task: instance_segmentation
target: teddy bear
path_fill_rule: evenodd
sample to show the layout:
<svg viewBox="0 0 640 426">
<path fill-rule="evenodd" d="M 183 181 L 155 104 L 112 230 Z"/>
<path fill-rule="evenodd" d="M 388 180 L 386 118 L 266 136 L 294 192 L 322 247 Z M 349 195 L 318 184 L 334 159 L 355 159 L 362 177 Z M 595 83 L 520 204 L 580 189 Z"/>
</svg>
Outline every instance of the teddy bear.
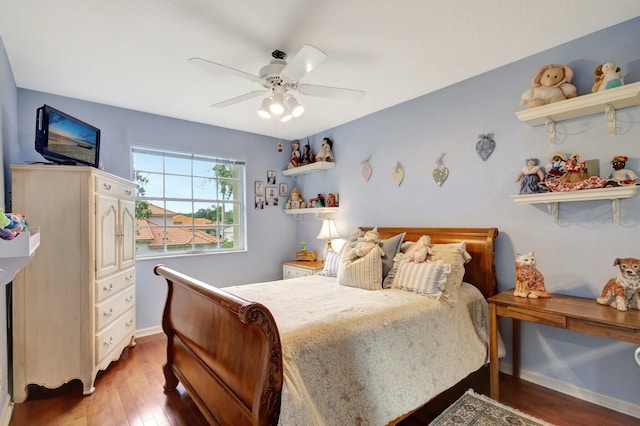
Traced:
<svg viewBox="0 0 640 426">
<path fill-rule="evenodd" d="M 349 260 L 354 260 L 365 256 L 374 249 L 379 253 L 381 257 L 384 255 L 384 251 L 380 245 L 381 241 L 381 238 L 378 232 L 374 230 L 371 230 L 366 232 L 363 239 L 357 243 L 351 250 L 348 257 Z"/>
<path fill-rule="evenodd" d="M 594 84 L 592 88 L 593 93 L 616 87 L 622 86 L 624 83 L 624 78 L 618 74 L 622 70 L 613 62 L 606 62 L 597 66 L 594 72 Z"/>
<path fill-rule="evenodd" d="M 431 240 L 429 236 L 424 235 L 419 238 L 417 242 L 408 249 L 405 254 L 405 259 L 410 262 L 421 263 L 425 262 L 428 255 L 431 254 Z"/>
<path fill-rule="evenodd" d="M 532 80 L 532 87 L 523 93 L 520 103 L 530 108 L 576 97 L 577 93 L 576 88 L 571 82 L 574 75 L 573 71 L 568 65 L 554 64 L 550 64 L 540 68 Z"/>
</svg>

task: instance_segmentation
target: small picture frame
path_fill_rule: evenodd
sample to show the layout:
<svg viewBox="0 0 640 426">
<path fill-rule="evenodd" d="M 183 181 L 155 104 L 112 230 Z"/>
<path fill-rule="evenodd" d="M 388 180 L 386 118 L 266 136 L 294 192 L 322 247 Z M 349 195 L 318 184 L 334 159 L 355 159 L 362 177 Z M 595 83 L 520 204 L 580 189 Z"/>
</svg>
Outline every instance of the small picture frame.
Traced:
<svg viewBox="0 0 640 426">
<path fill-rule="evenodd" d="M 255 181 L 255 195 L 258 196 L 263 196 L 263 198 L 265 193 L 264 182 L 262 181 Z"/>
<path fill-rule="evenodd" d="M 273 170 L 268 170 L 267 173 L 267 184 L 270 185 L 275 185 L 276 183 L 276 172 Z"/>
<path fill-rule="evenodd" d="M 288 196 L 289 191 L 288 190 L 288 184 L 286 183 L 280 183 L 279 188 L 279 196 L 284 197 Z"/>
<path fill-rule="evenodd" d="M 269 206 L 277 206 L 278 204 L 278 188 L 274 186 L 267 186 L 266 189 L 266 205 Z"/>
<path fill-rule="evenodd" d="M 255 209 L 261 210 L 265 208 L 264 207 L 265 201 L 264 196 L 255 196 Z"/>
</svg>

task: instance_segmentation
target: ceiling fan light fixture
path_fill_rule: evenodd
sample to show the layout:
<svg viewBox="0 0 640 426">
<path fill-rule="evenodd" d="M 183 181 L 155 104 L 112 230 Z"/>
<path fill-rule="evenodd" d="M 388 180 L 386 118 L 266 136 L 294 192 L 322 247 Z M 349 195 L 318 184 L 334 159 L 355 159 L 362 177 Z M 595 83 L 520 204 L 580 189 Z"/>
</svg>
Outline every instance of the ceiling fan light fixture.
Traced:
<svg viewBox="0 0 640 426">
<path fill-rule="evenodd" d="M 299 103 L 295 97 L 291 95 L 288 95 L 286 99 L 286 105 L 288 109 L 291 113 L 294 118 L 296 118 L 300 116 L 304 113 L 304 109 L 303 105 Z"/>
<path fill-rule="evenodd" d="M 285 109 L 284 106 L 284 97 L 282 93 L 275 93 L 273 96 L 273 100 L 269 108 L 270 112 L 275 115 L 282 115 Z"/>
<path fill-rule="evenodd" d="M 270 97 L 265 97 L 260 107 L 257 112 L 260 117 L 267 119 L 271 118 L 270 107 L 272 100 Z"/>
</svg>

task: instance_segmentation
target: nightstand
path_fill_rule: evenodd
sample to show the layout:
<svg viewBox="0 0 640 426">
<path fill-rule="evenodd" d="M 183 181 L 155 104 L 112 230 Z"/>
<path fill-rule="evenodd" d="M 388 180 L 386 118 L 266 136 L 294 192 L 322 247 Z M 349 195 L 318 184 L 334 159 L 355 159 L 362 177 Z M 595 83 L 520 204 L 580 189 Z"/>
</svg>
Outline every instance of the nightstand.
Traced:
<svg viewBox="0 0 640 426">
<path fill-rule="evenodd" d="M 304 276 L 313 275 L 323 270 L 324 265 L 324 261 L 302 261 L 292 260 L 282 262 L 283 268 L 283 279 L 287 279 L 300 277 Z"/>
</svg>

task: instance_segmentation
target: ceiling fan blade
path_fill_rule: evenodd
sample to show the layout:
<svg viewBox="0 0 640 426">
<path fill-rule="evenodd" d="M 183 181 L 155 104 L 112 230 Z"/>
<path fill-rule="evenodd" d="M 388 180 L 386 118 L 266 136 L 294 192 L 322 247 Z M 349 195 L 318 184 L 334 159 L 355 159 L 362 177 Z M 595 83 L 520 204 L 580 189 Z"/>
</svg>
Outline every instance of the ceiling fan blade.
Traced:
<svg viewBox="0 0 640 426">
<path fill-rule="evenodd" d="M 260 83 L 263 81 L 259 77 L 249 73 L 233 68 L 214 62 L 201 58 L 197 57 L 189 58 L 189 62 L 199 65 L 206 69 L 211 70 L 217 70 L 229 73 L 242 78 Z"/>
<path fill-rule="evenodd" d="M 258 91 L 253 91 L 240 96 L 236 97 L 220 102 L 210 105 L 211 107 L 220 108 L 228 106 L 248 100 L 259 96 L 267 92 L 267 90 L 256 90 Z"/>
<path fill-rule="evenodd" d="M 309 45 L 304 45 L 294 57 L 287 61 L 286 67 L 282 70 L 281 74 L 293 81 L 297 81 L 299 80 L 327 58 L 327 54 L 313 46 Z"/>
<path fill-rule="evenodd" d="M 308 84 L 298 84 L 297 89 L 301 94 L 305 95 L 337 99 L 355 101 L 362 100 L 365 96 L 366 92 L 361 90 L 341 88 Z"/>
</svg>

